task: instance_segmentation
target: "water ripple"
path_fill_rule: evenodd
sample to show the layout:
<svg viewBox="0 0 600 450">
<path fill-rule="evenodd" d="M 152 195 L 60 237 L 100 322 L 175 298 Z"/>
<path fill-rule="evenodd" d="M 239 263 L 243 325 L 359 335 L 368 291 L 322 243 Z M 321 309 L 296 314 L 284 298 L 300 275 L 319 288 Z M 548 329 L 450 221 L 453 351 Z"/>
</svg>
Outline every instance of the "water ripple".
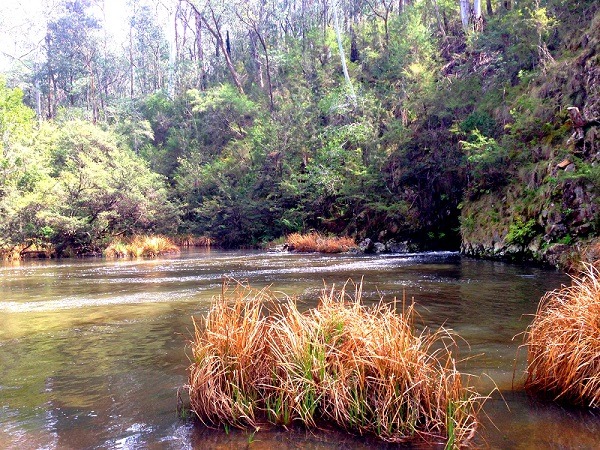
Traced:
<svg viewBox="0 0 600 450">
<path fill-rule="evenodd" d="M 180 299 L 191 298 L 198 293 L 210 289 L 214 285 L 210 285 L 176 292 L 164 293 L 141 293 L 103 298 L 94 298 L 68 297 L 58 300 L 54 300 L 30 302 L 0 302 L 0 311 L 13 313 L 32 312 L 45 312 L 86 307 L 92 307 L 116 305 L 167 302 Z"/>
</svg>

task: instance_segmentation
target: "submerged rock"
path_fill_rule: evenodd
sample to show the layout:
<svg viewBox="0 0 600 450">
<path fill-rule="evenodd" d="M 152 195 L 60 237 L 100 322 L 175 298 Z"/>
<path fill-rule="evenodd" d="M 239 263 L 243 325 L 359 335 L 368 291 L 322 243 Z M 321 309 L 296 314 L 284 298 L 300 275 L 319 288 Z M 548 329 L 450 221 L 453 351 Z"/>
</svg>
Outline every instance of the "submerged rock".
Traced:
<svg viewBox="0 0 600 450">
<path fill-rule="evenodd" d="M 358 244 L 358 248 L 360 252 L 364 253 L 368 253 L 372 251 L 374 243 L 373 242 L 370 238 L 366 238 Z"/>
<path fill-rule="evenodd" d="M 393 239 L 391 239 L 387 241 L 385 246 L 387 251 L 391 253 L 407 253 L 411 251 L 410 246 L 408 241 L 398 242 L 397 242 Z"/>
<path fill-rule="evenodd" d="M 386 251 L 386 247 L 383 243 L 379 242 L 375 242 L 373 245 L 373 249 L 372 251 L 377 254 L 382 253 L 383 253 Z"/>
</svg>

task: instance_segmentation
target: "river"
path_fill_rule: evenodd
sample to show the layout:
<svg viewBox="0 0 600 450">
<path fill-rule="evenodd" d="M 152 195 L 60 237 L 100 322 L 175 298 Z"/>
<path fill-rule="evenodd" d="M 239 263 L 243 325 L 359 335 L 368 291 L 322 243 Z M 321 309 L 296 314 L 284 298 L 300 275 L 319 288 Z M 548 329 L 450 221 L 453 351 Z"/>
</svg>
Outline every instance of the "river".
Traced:
<svg viewBox="0 0 600 450">
<path fill-rule="evenodd" d="M 249 281 L 253 287 L 271 286 L 272 290 L 298 296 L 305 307 L 314 306 L 323 283 L 345 283 L 348 279 L 363 280 L 364 301 L 399 298 L 405 293 L 416 301 L 420 326 L 451 328 L 463 338 L 460 368 L 478 377 L 476 384 L 480 392 L 487 393 L 498 387 L 487 402 L 474 448 L 523 449 L 558 448 L 600 449 L 600 418 L 593 413 L 533 401 L 522 390 L 525 350 L 521 350 L 516 361 L 516 374 L 513 387 L 513 369 L 522 337 L 542 293 L 569 282 L 569 278 L 554 270 L 462 258 L 454 253 L 373 256 L 270 253 L 246 251 L 229 252 L 192 250 L 176 256 L 141 260 L 72 259 L 30 261 L 0 265 L 0 449 L 91 449 L 95 448 L 152 449 L 291 449 L 392 448 L 376 441 L 331 431 L 271 430 L 253 434 L 242 431 L 214 431 L 177 418 L 177 389 L 185 384 L 193 316 L 200 316 L 209 309 L 212 297 L 220 292 L 223 275 Z M 422 448 L 444 448 L 433 444 Z"/>
</svg>

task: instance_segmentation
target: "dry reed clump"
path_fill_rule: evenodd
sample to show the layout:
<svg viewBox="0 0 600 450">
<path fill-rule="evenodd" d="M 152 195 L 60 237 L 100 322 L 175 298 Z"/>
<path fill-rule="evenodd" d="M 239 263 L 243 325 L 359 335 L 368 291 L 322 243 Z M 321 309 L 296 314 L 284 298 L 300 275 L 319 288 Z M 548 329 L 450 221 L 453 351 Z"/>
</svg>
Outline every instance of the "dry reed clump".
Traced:
<svg viewBox="0 0 600 450">
<path fill-rule="evenodd" d="M 176 245 L 180 247 L 205 247 L 210 248 L 213 244 L 212 238 L 205 236 L 198 236 L 190 234 L 186 234 L 184 235 L 178 235 L 174 236 L 173 240 Z"/>
<path fill-rule="evenodd" d="M 289 250 L 300 252 L 342 253 L 358 247 L 357 246 L 351 237 L 337 237 L 325 236 L 315 232 L 312 233 L 305 234 L 295 233 L 287 236 L 286 240 Z"/>
<path fill-rule="evenodd" d="M 174 253 L 179 251 L 179 247 L 173 243 L 173 241 L 167 237 L 154 235 L 154 236 L 141 235 L 126 239 L 118 239 L 113 241 L 103 252 L 106 257 L 155 257 L 162 254 L 169 253 Z"/>
<path fill-rule="evenodd" d="M 447 331 L 415 334 L 412 321 L 413 306 L 398 315 L 395 304 L 381 304 L 368 308 L 361 304 L 360 285 L 351 297 L 345 289 L 324 291 L 316 308 L 301 314 L 292 298 L 280 300 L 267 290 L 257 291 L 238 285 L 232 293 L 227 286 L 205 318 L 195 325 L 195 340 L 192 345 L 193 356 L 188 385 L 192 410 L 204 424 L 259 428 L 264 423 L 287 426 L 298 423 L 311 428 L 326 422 L 359 434 L 373 434 L 388 442 L 402 442 L 416 439 L 443 440 L 451 447 L 466 443 L 474 434 L 477 423 L 476 414 L 481 405 L 481 397 L 464 385 L 450 349 L 453 343 Z"/>
<path fill-rule="evenodd" d="M 0 259 L 7 261 L 17 261 L 26 258 L 50 258 L 55 256 L 55 248 L 51 245 L 44 245 L 28 243 L 29 244 L 21 244 L 10 246 L 4 246 L 0 247 Z"/>
<path fill-rule="evenodd" d="M 577 244 L 571 252 L 566 255 L 564 263 L 566 270 L 570 273 L 579 273 L 586 270 L 586 266 L 590 264 L 600 268 L 600 239 L 596 238 L 584 243 Z"/>
<path fill-rule="evenodd" d="M 529 391 L 544 395 L 550 395 L 556 400 L 583 406 L 600 407 L 600 274 L 599 269 L 588 263 L 585 271 L 573 279 L 572 286 L 546 293 L 542 298 L 533 321 L 526 333 L 526 345 L 528 349 L 528 365 L 525 386 Z"/>
</svg>

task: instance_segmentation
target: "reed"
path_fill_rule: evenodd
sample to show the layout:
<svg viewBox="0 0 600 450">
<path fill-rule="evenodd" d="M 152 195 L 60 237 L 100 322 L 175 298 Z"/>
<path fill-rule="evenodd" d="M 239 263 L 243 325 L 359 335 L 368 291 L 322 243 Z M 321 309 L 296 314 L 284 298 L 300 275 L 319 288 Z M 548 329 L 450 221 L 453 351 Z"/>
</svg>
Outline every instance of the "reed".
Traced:
<svg viewBox="0 0 600 450">
<path fill-rule="evenodd" d="M 596 238 L 587 242 L 576 244 L 571 251 L 566 253 L 561 262 L 568 273 L 575 274 L 585 271 L 587 265 L 591 264 L 599 268 L 600 268 L 600 239 Z"/>
<path fill-rule="evenodd" d="M 56 255 L 56 249 L 50 244 L 43 245 L 28 243 L 27 244 L 23 244 L 0 246 L 0 259 L 7 261 L 17 261 L 28 258 L 50 258 Z"/>
<path fill-rule="evenodd" d="M 179 248 L 172 240 L 164 236 L 156 235 L 139 235 L 129 238 L 121 238 L 113 240 L 103 252 L 106 257 L 155 257 L 162 254 L 178 252 Z"/>
<path fill-rule="evenodd" d="M 177 246 L 186 248 L 193 247 L 204 247 L 209 248 L 214 244 L 211 238 L 207 236 L 198 236 L 191 234 L 185 234 L 183 235 L 177 235 L 173 237 L 173 241 Z"/>
<path fill-rule="evenodd" d="M 347 237 L 325 236 L 319 233 L 313 232 L 306 234 L 294 233 L 287 236 L 286 240 L 289 250 L 300 252 L 343 253 L 341 252 L 346 252 L 357 247 L 354 241 L 351 237 Z"/>
<path fill-rule="evenodd" d="M 585 270 L 578 276 L 573 277 L 571 286 L 546 293 L 542 298 L 533 321 L 526 332 L 526 344 L 528 351 L 528 364 L 525 388 L 531 392 L 551 397 L 555 400 L 590 407 L 600 407 L 600 274 L 599 269 L 588 263 Z"/>
<path fill-rule="evenodd" d="M 416 334 L 412 322 L 413 306 L 398 314 L 394 304 L 381 303 L 369 308 L 361 304 L 361 287 L 357 285 L 351 294 L 345 288 L 323 290 L 318 307 L 301 314 L 292 298 L 279 299 L 266 290 L 259 291 L 237 284 L 233 290 L 227 284 L 206 317 L 195 323 L 195 339 L 192 345 L 193 360 L 189 372 L 189 391 L 192 410 L 204 424 L 257 428 L 267 423 L 287 426 L 298 423 L 310 428 L 330 424 L 361 435 L 370 434 L 390 442 L 417 440 L 444 441 L 453 446 L 463 445 L 474 435 L 477 423 L 476 414 L 482 403 L 481 398 L 471 388 L 465 387 L 452 355 L 453 339 L 447 331 Z"/>
</svg>

